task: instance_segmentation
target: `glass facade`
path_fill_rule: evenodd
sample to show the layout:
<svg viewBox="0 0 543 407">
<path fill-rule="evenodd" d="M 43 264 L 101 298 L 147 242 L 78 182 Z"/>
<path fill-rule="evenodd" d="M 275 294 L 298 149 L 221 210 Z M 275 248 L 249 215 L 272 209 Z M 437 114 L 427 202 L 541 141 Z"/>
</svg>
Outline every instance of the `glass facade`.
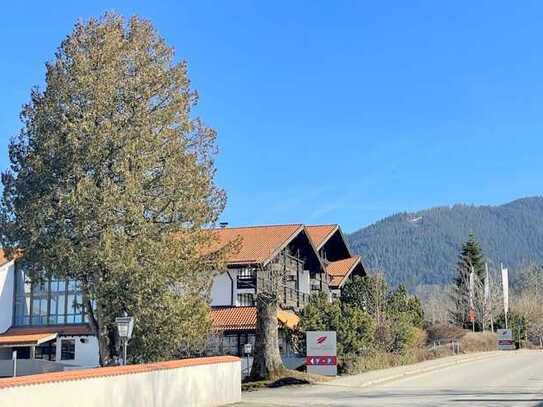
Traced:
<svg viewBox="0 0 543 407">
<path fill-rule="evenodd" d="M 60 280 L 52 278 L 45 281 L 32 283 L 26 274 L 22 270 L 17 270 L 15 284 L 15 302 L 14 325 L 17 326 L 40 325 L 75 324 L 86 322 L 83 304 L 83 297 L 78 282 L 67 280 Z"/>
</svg>

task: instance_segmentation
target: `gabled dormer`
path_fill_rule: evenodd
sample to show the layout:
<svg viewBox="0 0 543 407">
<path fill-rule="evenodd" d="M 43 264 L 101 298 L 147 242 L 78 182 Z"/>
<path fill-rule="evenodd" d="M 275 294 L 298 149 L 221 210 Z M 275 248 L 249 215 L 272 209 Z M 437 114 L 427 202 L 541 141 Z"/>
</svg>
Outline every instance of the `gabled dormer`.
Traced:
<svg viewBox="0 0 543 407">
<path fill-rule="evenodd" d="M 329 225 L 318 225 L 306 226 L 307 231 L 319 253 L 320 257 L 326 266 L 327 273 L 329 277 L 329 285 L 330 289 L 335 295 L 339 295 L 342 287 L 351 277 L 357 275 L 362 276 L 366 274 L 362 261 L 360 256 L 353 256 L 341 229 L 338 224 L 331 224 Z"/>
<path fill-rule="evenodd" d="M 226 262 L 227 270 L 215 278 L 211 293 L 211 306 L 252 306 L 259 290 L 266 290 L 268 282 L 267 276 L 281 275 L 284 279 L 280 286 L 281 305 L 286 308 L 300 309 L 307 302 L 311 293 L 317 291 L 328 291 L 328 277 L 325 266 L 303 224 L 290 224 L 288 225 L 272 225 L 241 227 L 227 227 L 216 229 L 217 249 L 236 241 L 236 250 L 229 254 Z"/>
</svg>

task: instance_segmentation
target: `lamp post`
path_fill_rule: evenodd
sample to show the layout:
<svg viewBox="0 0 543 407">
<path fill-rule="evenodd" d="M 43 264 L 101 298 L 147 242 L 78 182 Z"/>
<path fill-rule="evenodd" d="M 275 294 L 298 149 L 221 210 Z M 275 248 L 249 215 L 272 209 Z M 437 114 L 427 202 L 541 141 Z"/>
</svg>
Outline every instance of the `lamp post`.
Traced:
<svg viewBox="0 0 543 407">
<path fill-rule="evenodd" d="M 127 345 L 132 336 L 134 322 L 134 318 L 128 316 L 125 312 L 123 317 L 118 317 L 114 320 L 117 326 L 118 334 L 121 340 L 123 348 L 123 365 L 127 365 Z"/>
<path fill-rule="evenodd" d="M 250 370 L 249 361 L 250 363 L 250 356 L 252 352 L 252 344 L 250 343 L 245 343 L 244 346 L 243 350 L 246 357 L 247 375 L 249 375 L 251 371 Z"/>
</svg>

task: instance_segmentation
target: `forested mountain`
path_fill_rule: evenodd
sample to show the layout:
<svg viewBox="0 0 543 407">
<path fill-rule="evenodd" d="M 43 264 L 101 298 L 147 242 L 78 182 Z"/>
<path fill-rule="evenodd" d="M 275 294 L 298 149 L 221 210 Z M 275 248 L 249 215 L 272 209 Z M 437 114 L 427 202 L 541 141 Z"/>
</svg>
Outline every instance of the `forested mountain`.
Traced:
<svg viewBox="0 0 543 407">
<path fill-rule="evenodd" d="M 451 282 L 460 247 L 472 232 L 478 240 L 491 265 L 497 265 L 502 262 L 512 269 L 530 263 L 543 263 L 543 197 L 532 197 L 517 200 L 500 206 L 477 206 L 458 204 L 451 207 L 438 207 L 413 213 L 401 213 L 386 218 L 374 224 L 355 232 L 348 236 L 353 252 L 360 254 L 367 269 L 383 271 L 391 285 L 403 283 L 412 288 L 421 284 L 442 284 Z"/>
</svg>

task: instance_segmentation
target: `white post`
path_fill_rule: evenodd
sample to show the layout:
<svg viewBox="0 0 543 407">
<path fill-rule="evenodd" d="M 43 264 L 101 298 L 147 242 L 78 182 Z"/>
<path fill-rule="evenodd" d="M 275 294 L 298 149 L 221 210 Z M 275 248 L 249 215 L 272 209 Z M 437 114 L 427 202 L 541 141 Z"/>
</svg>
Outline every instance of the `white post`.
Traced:
<svg viewBox="0 0 543 407">
<path fill-rule="evenodd" d="M 126 337 L 123 341 L 123 365 L 127 365 L 127 344 L 128 340 Z"/>
<path fill-rule="evenodd" d="M 500 267 L 502 276 L 502 282 L 504 306 L 504 312 L 506 329 L 508 329 L 508 320 L 509 298 L 509 292 L 508 273 L 508 269 L 503 267 L 503 263 L 500 263 Z"/>
<path fill-rule="evenodd" d="M 16 377 L 17 375 L 17 350 L 13 350 L 12 354 L 13 368 L 13 377 Z"/>
</svg>

